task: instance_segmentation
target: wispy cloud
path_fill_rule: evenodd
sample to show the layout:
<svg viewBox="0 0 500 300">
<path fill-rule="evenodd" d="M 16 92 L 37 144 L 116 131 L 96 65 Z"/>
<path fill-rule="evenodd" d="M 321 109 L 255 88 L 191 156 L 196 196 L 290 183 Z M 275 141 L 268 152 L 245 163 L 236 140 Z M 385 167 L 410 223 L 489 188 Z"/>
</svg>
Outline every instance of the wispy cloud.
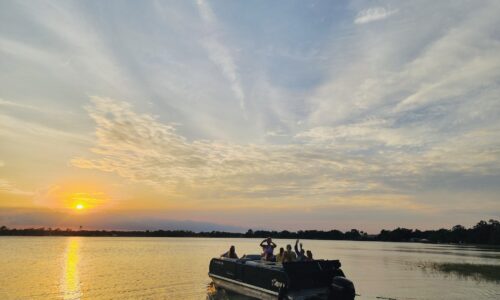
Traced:
<svg viewBox="0 0 500 300">
<path fill-rule="evenodd" d="M 0 193 L 4 193 L 16 195 L 25 196 L 30 196 L 34 195 L 34 192 L 21 189 L 12 184 L 10 181 L 3 179 L 0 178 Z"/>
<path fill-rule="evenodd" d="M 18 103 L 10 101 L 5 100 L 1 98 L 0 99 L 0 106 L 17 108 L 33 110 L 38 111 L 40 111 L 40 108 L 34 106 L 21 103 Z"/>
<path fill-rule="evenodd" d="M 0 129 L 0 136 L 21 140 L 37 139 L 41 139 L 45 141 L 50 140 L 64 141 L 69 141 L 86 144 L 92 140 L 83 135 L 62 129 L 49 126 L 41 125 L 40 123 L 31 121 L 24 118 L 14 117 L 0 113 L 0 121 L 3 125 Z"/>
<path fill-rule="evenodd" d="M 255 198 L 271 198 L 278 199 L 295 198 L 306 195 L 316 198 L 320 196 L 356 194 L 376 191 L 380 193 L 396 193 L 393 189 L 377 181 L 366 181 L 367 170 L 379 168 L 361 159 L 347 158 L 346 153 L 338 152 L 333 156 L 329 145 L 305 144 L 292 144 L 279 146 L 248 144 L 244 145 L 218 141 L 198 140 L 190 142 L 177 132 L 174 124 L 163 124 L 149 115 L 135 113 L 127 103 L 105 98 L 94 97 L 92 106 L 87 107 L 97 126 L 96 132 L 97 144 L 92 148 L 95 158 L 76 158 L 71 161 L 74 166 L 112 172 L 134 181 L 146 182 L 158 188 L 189 194 L 198 193 L 198 197 L 215 200 L 217 194 L 227 199 L 232 197 L 245 201 Z"/>
<path fill-rule="evenodd" d="M 296 142 L 284 145 L 235 144 L 227 142 L 204 140 L 189 141 L 177 132 L 175 124 L 163 124 L 148 114 L 137 114 L 129 104 L 108 98 L 92 97 L 93 104 L 87 108 L 96 125 L 97 144 L 92 149 L 93 157 L 76 157 L 70 162 L 78 168 L 93 169 L 115 173 L 132 181 L 146 183 L 168 194 L 180 196 L 185 201 L 205 201 L 199 205 L 238 201 L 241 205 L 251 203 L 258 199 L 267 199 L 281 203 L 285 201 L 290 204 L 308 197 L 308 205 L 318 205 L 327 198 L 332 205 L 377 206 L 411 209 L 431 209 L 431 205 L 416 202 L 405 189 L 420 184 L 414 180 L 420 176 L 432 176 L 433 172 L 451 172 L 496 174 L 500 169 L 498 153 L 494 151 L 485 154 L 484 149 L 491 137 L 487 134 L 470 133 L 471 138 L 479 138 L 482 142 L 466 153 L 449 140 L 446 144 L 435 142 L 425 147 L 426 135 L 432 135 L 432 131 L 414 131 L 409 128 L 390 128 L 395 125 L 382 120 L 349 126 L 314 128 L 296 135 Z M 461 162 L 461 155 L 468 155 L 467 164 Z M 457 143 L 467 143 L 468 137 L 457 139 Z"/>
<path fill-rule="evenodd" d="M 398 12 L 398 10 L 396 9 L 390 9 L 382 7 L 372 7 L 374 8 L 370 8 L 360 11 L 357 15 L 354 21 L 355 24 L 364 24 L 368 23 L 385 19 Z"/>
<path fill-rule="evenodd" d="M 206 26 L 206 35 L 204 39 L 203 44 L 206 48 L 209 54 L 210 59 L 219 67 L 223 74 L 230 83 L 234 95 L 238 101 L 241 109 L 245 110 L 245 96 L 234 59 L 230 50 L 221 40 L 216 17 L 208 2 L 204 0 L 197 0 L 199 12 Z"/>
</svg>

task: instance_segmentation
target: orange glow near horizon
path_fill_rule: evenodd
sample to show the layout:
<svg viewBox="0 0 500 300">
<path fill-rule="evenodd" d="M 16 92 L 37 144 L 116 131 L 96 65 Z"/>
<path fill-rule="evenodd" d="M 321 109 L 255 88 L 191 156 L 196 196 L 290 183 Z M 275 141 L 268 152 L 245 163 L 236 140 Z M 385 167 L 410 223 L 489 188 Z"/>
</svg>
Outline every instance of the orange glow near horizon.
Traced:
<svg viewBox="0 0 500 300">
<path fill-rule="evenodd" d="M 110 190 L 111 184 L 106 185 L 102 183 L 90 181 L 83 178 L 77 179 L 65 181 L 62 180 L 46 189 L 41 192 L 39 196 L 34 197 L 33 202 L 36 206 L 52 209 L 76 212 L 83 212 L 89 210 L 95 211 L 104 209 L 113 206 L 113 201 L 116 201 L 119 197 L 120 192 L 112 191 Z"/>
<path fill-rule="evenodd" d="M 88 192 L 72 192 L 67 198 L 67 207 L 70 207 L 78 211 L 83 211 L 91 208 L 95 208 L 102 205 L 106 204 L 105 197 L 103 193 L 95 192 L 90 193 Z"/>
</svg>

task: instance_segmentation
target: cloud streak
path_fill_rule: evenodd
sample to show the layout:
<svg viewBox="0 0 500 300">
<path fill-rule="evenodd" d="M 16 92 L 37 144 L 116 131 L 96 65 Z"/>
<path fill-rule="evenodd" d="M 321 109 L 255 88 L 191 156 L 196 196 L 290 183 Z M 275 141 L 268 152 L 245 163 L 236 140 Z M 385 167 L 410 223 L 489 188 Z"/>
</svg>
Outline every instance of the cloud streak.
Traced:
<svg viewBox="0 0 500 300">
<path fill-rule="evenodd" d="M 396 9 L 390 9 L 382 7 L 372 7 L 374 8 L 369 8 L 361 11 L 359 12 L 354 20 L 355 25 L 356 24 L 364 24 L 376 21 L 379 21 L 388 18 L 392 15 L 396 14 L 399 11 Z"/>
<path fill-rule="evenodd" d="M 3 179 L 0 178 L 0 193 L 5 193 L 20 196 L 33 196 L 34 194 L 33 192 L 24 190 L 17 187 L 7 180 Z"/>
<path fill-rule="evenodd" d="M 245 96 L 241 82 L 237 70 L 237 66 L 232 55 L 230 50 L 220 40 L 220 35 L 218 29 L 217 20 L 215 15 L 207 1 L 203 0 L 197 0 L 197 4 L 199 12 L 207 28 L 207 32 L 203 42 L 204 47 L 207 49 L 210 58 L 213 63 L 218 66 L 225 77 L 231 83 L 231 88 L 235 98 L 238 100 L 239 105 L 242 110 L 245 110 Z"/>
</svg>

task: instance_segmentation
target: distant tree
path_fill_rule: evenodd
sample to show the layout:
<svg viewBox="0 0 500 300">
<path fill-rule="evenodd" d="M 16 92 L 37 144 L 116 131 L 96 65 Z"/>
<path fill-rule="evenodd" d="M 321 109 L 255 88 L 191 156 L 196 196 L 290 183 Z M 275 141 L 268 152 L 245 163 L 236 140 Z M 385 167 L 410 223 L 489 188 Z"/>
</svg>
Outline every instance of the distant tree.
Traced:
<svg viewBox="0 0 500 300">
<path fill-rule="evenodd" d="M 461 225 L 455 225 L 452 229 L 451 231 L 450 238 L 449 242 L 458 243 L 464 242 L 466 240 L 467 236 L 467 231 L 465 227 Z"/>
<path fill-rule="evenodd" d="M 489 238 L 487 243 L 489 244 L 496 245 L 500 245 L 500 222 L 496 220 L 490 219 L 488 223 L 489 223 L 490 229 L 490 233 Z"/>
<path fill-rule="evenodd" d="M 197 232 L 181 230 L 131 231 L 117 231 L 95 230 L 97 231 L 85 230 L 73 231 L 69 228 L 64 231 L 58 228 L 54 229 L 41 227 L 41 228 L 10 229 L 5 226 L 0 226 L 0 235 L 29 236 L 42 236 L 46 235 L 63 236 L 138 236 L 165 237 L 243 237 L 250 238 L 259 237 L 288 238 L 331 240 L 368 240 L 391 241 L 397 242 L 402 241 L 409 241 L 417 239 L 426 239 L 432 242 L 441 243 L 456 243 L 463 242 L 475 244 L 483 244 L 500 245 L 500 223 L 498 220 L 480 221 L 473 227 L 468 229 L 461 225 L 454 226 L 450 229 L 428 230 L 424 231 L 408 229 L 399 227 L 393 230 L 381 230 L 379 234 L 375 236 L 370 236 L 365 232 L 353 229 L 344 233 L 334 229 L 329 231 L 313 230 L 300 230 L 296 232 L 284 231 L 279 232 L 275 231 L 258 230 L 254 232 L 251 228 L 245 233 L 235 233 L 218 231 L 204 232 Z"/>
<path fill-rule="evenodd" d="M 431 231 L 431 232 L 428 238 L 430 241 L 442 243 L 447 242 L 449 242 L 449 230 L 443 228 L 436 231 Z"/>
<path fill-rule="evenodd" d="M 486 244 L 489 240 L 493 227 L 488 224 L 488 222 L 481 220 L 470 230 L 468 232 L 468 241 L 473 243 L 480 244 Z"/>
<path fill-rule="evenodd" d="M 356 229 L 351 229 L 351 230 L 345 233 L 344 236 L 347 240 L 359 240 L 361 236 L 360 232 Z"/>
<path fill-rule="evenodd" d="M 419 239 L 426 239 L 427 237 L 427 235 L 423 232 L 417 229 L 415 230 L 414 230 L 412 234 L 412 238 Z"/>
<path fill-rule="evenodd" d="M 343 233 L 341 231 L 337 230 L 332 230 L 328 232 L 328 235 L 331 239 L 336 240 L 341 240 L 345 239 L 345 237 Z"/>
</svg>

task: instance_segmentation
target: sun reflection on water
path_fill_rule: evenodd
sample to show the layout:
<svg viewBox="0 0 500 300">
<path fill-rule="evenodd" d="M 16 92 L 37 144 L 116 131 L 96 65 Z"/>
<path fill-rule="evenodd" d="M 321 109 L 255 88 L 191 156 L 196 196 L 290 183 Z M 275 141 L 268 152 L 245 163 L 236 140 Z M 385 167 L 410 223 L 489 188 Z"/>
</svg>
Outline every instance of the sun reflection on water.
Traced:
<svg viewBox="0 0 500 300">
<path fill-rule="evenodd" d="M 63 299 L 80 299 L 82 295 L 81 293 L 80 286 L 79 271 L 78 267 L 79 261 L 79 252 L 81 241 L 81 239 L 77 237 L 68 238 L 68 242 L 66 248 L 64 260 L 64 267 L 62 277 L 62 287 Z"/>
</svg>

